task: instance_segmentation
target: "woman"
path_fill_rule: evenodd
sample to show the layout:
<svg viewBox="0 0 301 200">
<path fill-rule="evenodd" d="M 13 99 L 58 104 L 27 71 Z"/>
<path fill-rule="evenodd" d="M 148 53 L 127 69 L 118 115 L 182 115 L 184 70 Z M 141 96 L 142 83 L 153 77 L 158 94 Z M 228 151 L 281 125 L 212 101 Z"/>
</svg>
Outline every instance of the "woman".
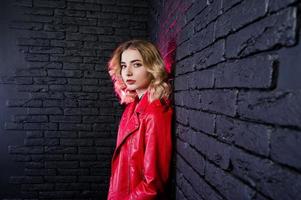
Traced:
<svg viewBox="0 0 301 200">
<path fill-rule="evenodd" d="M 166 185 L 169 179 L 171 155 L 172 153 L 171 130 L 172 110 L 169 97 L 171 89 L 163 60 L 158 50 L 152 43 L 142 40 L 131 40 L 120 45 L 114 52 L 109 64 L 109 72 L 114 84 L 115 90 L 119 97 L 122 104 L 126 104 L 119 126 L 116 147 L 112 158 L 111 169 L 110 183 L 108 195 L 108 200 L 139 200 L 168 199 L 166 193 Z"/>
</svg>

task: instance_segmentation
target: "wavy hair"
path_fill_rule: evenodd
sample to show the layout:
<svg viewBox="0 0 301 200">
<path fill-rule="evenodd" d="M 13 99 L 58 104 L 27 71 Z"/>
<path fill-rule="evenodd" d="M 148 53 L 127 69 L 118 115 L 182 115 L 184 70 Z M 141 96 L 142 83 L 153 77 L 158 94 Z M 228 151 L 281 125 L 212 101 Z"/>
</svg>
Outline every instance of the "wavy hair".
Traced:
<svg viewBox="0 0 301 200">
<path fill-rule="evenodd" d="M 149 94 L 148 99 L 151 103 L 154 99 L 169 98 L 171 91 L 171 86 L 168 79 L 168 74 L 164 62 L 160 53 L 156 46 L 150 42 L 143 40 L 131 40 L 123 43 L 118 46 L 114 51 L 111 58 L 108 63 L 108 70 L 112 80 L 114 84 L 114 88 L 116 93 L 120 100 L 120 103 L 123 104 L 123 103 L 127 104 L 133 101 L 138 94 L 134 91 L 127 90 L 126 84 L 123 81 L 121 75 L 121 64 L 120 66 L 121 59 L 121 55 L 125 50 L 130 49 L 138 50 L 141 55 L 143 60 L 143 64 L 148 72 L 152 75 L 152 79 L 148 88 Z"/>
</svg>

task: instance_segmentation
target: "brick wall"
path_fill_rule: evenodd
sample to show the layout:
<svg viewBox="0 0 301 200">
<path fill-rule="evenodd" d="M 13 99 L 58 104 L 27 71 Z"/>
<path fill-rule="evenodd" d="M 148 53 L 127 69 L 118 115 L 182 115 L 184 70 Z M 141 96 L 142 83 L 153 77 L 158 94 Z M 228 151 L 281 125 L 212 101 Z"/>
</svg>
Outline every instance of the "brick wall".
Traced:
<svg viewBox="0 0 301 200">
<path fill-rule="evenodd" d="M 6 180 L 1 180 L 1 199 L 105 199 L 107 193 L 111 158 L 115 144 L 118 122 L 122 111 L 113 92 L 113 87 L 106 69 L 106 63 L 114 48 L 121 42 L 131 38 L 146 38 L 148 34 L 147 30 L 148 10 L 147 1 L 135 0 L 130 1 L 120 0 L 17 0 L 5 2 L 14 3 L 7 14 L 12 15 L 2 21 L 7 26 L 6 30 L 2 25 L 1 38 L 1 113 L 1 177 Z M 15 168 L 18 163 L 22 163 L 17 172 Z"/>
<path fill-rule="evenodd" d="M 175 124 L 176 143 L 174 188 L 176 199 L 183 200 L 202 199 L 206 200 L 221 199 L 237 200 L 260 199 L 294 200 L 300 198 L 301 178 L 301 83 L 300 79 L 301 73 L 300 65 L 301 61 L 300 24 L 301 17 L 300 1 L 294 0 L 226 0 L 174 1 L 151 1 L 151 39 L 159 45 L 164 57 L 174 76 L 174 98 L 176 115 Z"/>
</svg>

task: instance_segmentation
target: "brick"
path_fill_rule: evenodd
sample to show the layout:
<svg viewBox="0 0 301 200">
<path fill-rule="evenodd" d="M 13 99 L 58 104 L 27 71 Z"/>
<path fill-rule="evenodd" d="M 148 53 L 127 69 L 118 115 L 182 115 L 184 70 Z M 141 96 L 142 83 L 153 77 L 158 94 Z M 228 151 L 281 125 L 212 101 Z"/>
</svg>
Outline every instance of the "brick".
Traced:
<svg viewBox="0 0 301 200">
<path fill-rule="evenodd" d="M 45 137 L 48 138 L 75 138 L 77 137 L 77 133 L 72 131 L 45 131 Z"/>
<path fill-rule="evenodd" d="M 208 69 L 204 69 L 206 70 L 196 71 L 195 71 L 190 74 L 189 73 L 189 77 L 186 77 L 188 82 L 188 88 L 191 89 L 202 89 L 213 88 L 214 84 L 214 70 Z M 176 82 L 176 79 L 175 80 Z"/>
<path fill-rule="evenodd" d="M 243 29 L 238 32 L 227 37 L 226 42 L 226 58 L 235 58 L 249 55 L 249 54 L 271 49 L 276 46 L 293 46 L 296 42 L 296 21 L 294 17 L 296 14 L 296 8 L 289 8 L 282 11 L 261 20 Z"/>
<path fill-rule="evenodd" d="M 35 7 L 39 7 L 54 8 L 64 8 L 65 6 L 65 1 L 61 1 L 49 0 L 45 1 L 47 0 L 33 0 L 33 3 Z"/>
<path fill-rule="evenodd" d="M 200 175 L 204 175 L 205 167 L 205 162 L 204 157 L 199 154 L 193 149 L 191 147 L 188 143 L 184 142 L 180 141 L 182 140 L 177 140 L 177 152 L 189 162 L 192 166 Z"/>
<path fill-rule="evenodd" d="M 211 46 L 193 55 L 193 59 L 194 59 L 193 63 L 195 64 L 197 70 L 198 69 L 204 69 L 217 64 L 224 61 L 225 47 L 224 40 L 219 40 Z"/>
<path fill-rule="evenodd" d="M 15 44 L 19 45 L 34 46 L 49 46 L 50 43 L 48 39 L 38 39 L 32 38 L 34 39 L 24 38 L 18 38 L 17 41 L 17 43 Z"/>
<path fill-rule="evenodd" d="M 194 66 L 192 57 L 188 57 L 176 63 L 175 68 L 175 75 L 178 75 L 183 74 L 187 72 L 193 72 L 194 70 Z"/>
<path fill-rule="evenodd" d="M 201 50 L 205 48 L 214 42 L 215 37 L 214 34 L 214 23 L 210 23 L 207 28 L 195 33 L 191 39 L 189 40 L 190 44 L 190 48 L 189 48 L 191 52 L 196 52 Z"/>
<path fill-rule="evenodd" d="M 93 131 L 110 131 L 116 128 L 115 127 L 113 124 L 111 125 L 100 123 L 95 123 L 91 126 L 93 126 Z"/>
<path fill-rule="evenodd" d="M 179 155 L 177 155 L 176 160 L 176 164 L 178 171 L 176 172 L 180 173 L 179 172 L 183 174 L 184 178 L 190 182 L 191 186 L 196 193 L 197 191 L 198 195 L 199 195 L 205 199 L 222 199 L 220 195 L 216 193 L 212 187 L 207 183 L 205 182 L 204 178 L 199 176 Z M 199 189 L 202 188 L 202 190 Z"/>
<path fill-rule="evenodd" d="M 75 63 L 64 63 L 63 65 L 63 69 L 75 69 L 79 70 L 77 69 L 88 70 L 93 70 L 94 68 L 95 67 L 91 64 L 87 64 Z M 78 80 L 74 82 L 81 81 L 87 81 L 89 80 L 77 79 L 67 79 L 70 80 Z M 97 84 L 97 80 L 96 83 L 94 84 Z"/>
<path fill-rule="evenodd" d="M 65 154 L 64 156 L 65 160 L 69 160 L 84 161 L 95 161 L 96 159 L 96 155 L 81 155 Z"/>
<path fill-rule="evenodd" d="M 226 0 L 228 1 L 223 1 L 222 9 L 225 11 L 226 11 L 230 9 L 238 4 L 242 3 L 244 1 L 242 0 Z"/>
<path fill-rule="evenodd" d="M 175 105 L 184 106 L 191 108 L 198 109 L 200 108 L 199 95 L 198 96 L 199 92 L 195 90 L 193 91 L 184 91 L 178 92 L 174 94 L 176 98 L 175 103 Z"/>
<path fill-rule="evenodd" d="M 175 126 L 175 130 L 177 138 L 180 138 L 180 140 L 184 141 L 192 146 L 195 146 L 195 142 L 197 142 L 193 140 L 196 138 L 193 137 L 196 132 L 192 130 L 188 127 L 182 125 L 178 123 L 176 123 Z"/>
<path fill-rule="evenodd" d="M 38 177 L 24 176 L 12 176 L 9 178 L 9 182 L 12 183 L 20 184 L 21 183 L 41 183 L 43 182 L 43 178 L 42 177 Z"/>
<path fill-rule="evenodd" d="M 97 109 L 93 108 L 67 108 L 65 109 L 64 110 L 64 115 L 95 115 L 99 114 Z"/>
<path fill-rule="evenodd" d="M 48 120 L 47 115 L 15 115 L 14 118 L 14 120 L 12 121 L 17 122 L 47 122 Z"/>
<path fill-rule="evenodd" d="M 197 130 L 205 132 L 205 133 L 213 135 L 214 133 L 215 119 L 215 115 L 210 113 L 199 111 L 191 110 L 188 114 L 189 123 L 190 127 L 191 127 Z"/>
<path fill-rule="evenodd" d="M 187 200 L 187 199 L 184 195 L 182 191 L 182 190 L 179 189 L 179 187 L 176 187 L 176 193 L 175 191 L 176 195 L 176 200 Z"/>
<path fill-rule="evenodd" d="M 85 183 L 58 183 L 56 184 L 55 185 L 55 189 L 59 191 L 78 190 L 89 190 L 90 187 L 89 184 Z"/>
<path fill-rule="evenodd" d="M 47 85 L 17 85 L 17 90 L 21 92 L 47 92 L 48 90 L 48 89 Z"/>
<path fill-rule="evenodd" d="M 182 173 L 178 171 L 176 174 L 176 180 L 178 187 L 180 187 L 183 191 L 181 200 L 184 199 L 199 199 L 201 200 L 202 198 L 199 194 L 194 191 L 190 184 L 184 177 Z M 186 197 L 187 195 L 187 198 L 184 197 L 184 193 Z"/>
<path fill-rule="evenodd" d="M 116 143 L 115 139 L 105 139 L 107 140 L 101 139 L 96 139 L 94 140 L 95 142 L 95 146 L 107 147 L 111 147 L 115 145 Z"/>
<path fill-rule="evenodd" d="M 76 161 L 56 161 L 58 162 L 54 161 L 46 161 L 45 164 L 45 168 L 50 168 L 48 169 L 53 168 L 77 168 L 78 166 L 78 162 Z"/>
<path fill-rule="evenodd" d="M 269 1 L 268 8 L 269 12 L 277 11 L 277 10 L 287 7 L 292 4 L 297 2 L 297 0 L 288 0 L 284 1 L 280 0 L 272 0 L 274 1 Z"/>
<path fill-rule="evenodd" d="M 45 176 L 44 178 L 46 182 L 52 183 L 50 182 L 61 183 L 74 183 L 76 180 L 76 176 Z"/>
<path fill-rule="evenodd" d="M 44 140 L 39 138 L 40 139 L 25 139 L 24 141 L 24 145 L 29 146 L 38 146 L 43 145 Z"/>
<path fill-rule="evenodd" d="M 175 43 L 180 44 L 188 40 L 193 36 L 194 32 L 194 23 L 190 22 L 191 23 L 184 24 L 184 26 L 181 31 L 181 33 L 177 38 L 177 42 Z"/>
<path fill-rule="evenodd" d="M 237 179 L 236 179 L 227 173 L 213 165 L 214 164 L 207 163 L 206 172 L 205 178 L 219 191 L 228 199 L 248 199 L 252 200 L 255 195 L 255 191 L 248 186 L 244 184 L 243 184 Z"/>
<path fill-rule="evenodd" d="M 271 129 L 270 127 L 258 124 L 241 121 L 231 118 L 220 115 L 217 115 L 216 122 L 216 134 L 220 140 L 230 143 L 233 143 L 242 148 L 247 149 L 253 152 L 262 155 L 267 156 L 269 155 L 270 135 Z"/>
<path fill-rule="evenodd" d="M 33 78 L 34 83 L 39 84 L 50 84 L 48 85 L 57 84 L 63 84 L 67 83 L 66 79 L 64 78 L 55 78 L 49 77 L 45 77 L 43 78 Z"/>
<path fill-rule="evenodd" d="M 299 189 L 301 185 L 301 178 L 299 174 L 286 170 L 267 159 L 262 159 L 243 152 L 236 149 L 236 150 L 231 152 L 231 161 L 233 165 L 233 173 L 237 176 L 241 178 L 257 188 L 261 192 L 268 197 L 276 200 L 287 199 L 294 199 L 299 193 Z"/>
<path fill-rule="evenodd" d="M 175 113 L 177 113 L 175 117 L 176 117 L 176 121 L 182 124 L 187 125 L 188 125 L 188 121 L 189 117 L 188 112 L 189 114 L 189 110 L 185 110 L 187 109 L 181 107 L 175 106 L 174 111 L 175 109 Z"/>
<path fill-rule="evenodd" d="M 26 138 L 39 138 L 43 137 L 43 132 L 41 131 L 26 131 Z"/>
<path fill-rule="evenodd" d="M 301 98 L 300 92 L 296 91 L 288 92 L 290 91 L 283 91 L 265 92 L 256 91 L 252 92 L 243 92 L 238 95 L 238 107 L 237 112 L 241 118 L 250 119 L 263 122 L 281 125 L 291 126 L 295 126 L 300 127 L 301 121 L 301 113 L 297 111 L 301 109 L 300 101 L 301 103 L 300 96 Z"/>
<path fill-rule="evenodd" d="M 226 12 L 222 15 L 216 20 L 216 29 L 215 33 L 217 38 L 224 36 L 231 32 L 233 32 L 245 25 L 251 23 L 257 19 L 264 16 L 267 12 L 267 5 L 266 1 L 259 0 L 256 0 L 252 1 L 241 1 L 241 3 L 231 9 L 227 12 Z"/>
<path fill-rule="evenodd" d="M 31 97 L 34 99 L 62 99 L 64 98 L 62 93 L 54 92 L 50 91 L 52 92 L 43 92 L 31 93 Z M 60 111 L 56 110 L 58 111 L 54 111 L 52 112 L 56 112 L 60 113 Z M 31 112 L 30 110 L 29 112 Z M 35 110 L 34 112 L 36 112 Z"/>
<path fill-rule="evenodd" d="M 49 54 L 61 54 L 65 51 L 64 50 L 63 48 L 55 47 L 30 47 L 29 50 L 30 53 L 34 53 Z"/>
<path fill-rule="evenodd" d="M 18 84 L 31 85 L 33 83 L 33 79 L 30 77 L 15 77 L 15 83 Z"/>
<path fill-rule="evenodd" d="M 97 20 L 95 19 L 88 18 L 76 17 L 63 17 L 63 24 L 71 24 L 75 25 L 88 26 L 92 26 L 97 24 Z"/>
<path fill-rule="evenodd" d="M 24 100 L 14 99 L 10 99 L 12 100 L 7 100 L 6 105 L 6 106 L 11 107 L 41 107 L 42 105 L 42 101 L 40 100 Z"/>
<path fill-rule="evenodd" d="M 58 173 L 61 175 L 89 175 L 89 170 L 87 169 L 57 169 Z M 68 185 L 69 185 L 73 183 L 68 183 Z M 80 184 L 82 184 L 81 182 Z"/>
<path fill-rule="evenodd" d="M 13 161 L 18 162 L 27 162 L 31 161 L 31 157 L 27 155 L 12 155 L 11 157 Z"/>
<path fill-rule="evenodd" d="M 300 156 L 301 158 L 300 149 L 301 135 L 300 131 L 291 130 L 287 129 L 277 129 L 271 133 L 271 157 L 272 159 L 281 163 L 289 165 L 298 169 L 301 169 L 301 161 Z"/>
<path fill-rule="evenodd" d="M 79 31 L 80 33 L 95 34 L 113 34 L 113 28 L 109 27 L 103 27 L 87 26 L 81 26 L 80 28 L 79 26 Z"/>
<path fill-rule="evenodd" d="M 83 183 L 88 183 L 86 182 L 91 183 L 96 183 L 102 181 L 102 177 L 96 176 L 79 176 L 78 178 L 78 182 Z"/>
<path fill-rule="evenodd" d="M 111 116 L 96 116 L 98 117 L 90 116 L 84 116 L 83 118 L 83 122 L 85 123 L 89 122 L 87 123 L 98 123 L 96 122 L 102 123 L 100 122 L 105 123 L 109 123 L 115 120 L 115 118 Z"/>
<path fill-rule="evenodd" d="M 38 31 L 30 30 L 23 30 L 22 32 L 20 31 L 16 31 L 16 37 L 28 38 L 45 39 L 65 39 L 65 34 L 62 32 L 57 31 L 55 32 Z M 34 18 L 37 18 L 37 16 L 34 16 Z"/>
<path fill-rule="evenodd" d="M 49 69 L 47 70 L 48 76 L 55 77 L 61 77 L 74 78 L 72 77 L 76 78 L 80 78 L 82 76 L 82 72 L 79 70 L 59 70 L 53 69 Z"/>
<path fill-rule="evenodd" d="M 40 154 L 44 152 L 43 149 L 43 147 L 31 147 L 17 146 L 9 145 L 8 148 L 8 152 L 11 154 Z"/>
<path fill-rule="evenodd" d="M 110 138 L 111 134 L 108 132 L 93 132 L 95 131 L 88 132 L 84 131 L 80 131 L 79 134 L 79 138 Z"/>
<path fill-rule="evenodd" d="M 236 112 L 236 105 L 237 93 L 239 93 L 235 90 L 228 90 L 225 89 L 221 90 L 208 90 L 200 91 L 199 96 L 199 100 L 200 108 L 203 110 L 216 112 L 231 116 L 235 116 Z"/>
<path fill-rule="evenodd" d="M 99 11 L 101 10 L 101 6 L 96 4 L 80 3 L 68 2 L 67 4 L 67 8 L 73 10 L 82 10 L 86 11 L 90 10 L 95 11 Z"/>
<path fill-rule="evenodd" d="M 206 8 L 207 4 L 205 1 L 194 1 L 192 5 L 187 11 L 185 14 L 186 18 L 187 23 L 188 22 L 192 20 L 197 14 L 201 12 Z"/>
<path fill-rule="evenodd" d="M 26 23 L 15 23 L 9 27 L 11 28 L 20 29 L 35 30 L 43 30 L 43 25 L 42 23 L 32 22 L 33 23 L 28 22 Z"/>
<path fill-rule="evenodd" d="M 60 142 L 61 140 L 61 145 L 66 146 L 92 146 L 93 144 L 93 140 L 91 139 L 61 139 Z"/>
<path fill-rule="evenodd" d="M 27 61 L 49 61 L 49 55 L 34 53 L 36 54 L 27 53 L 26 58 Z"/>
<path fill-rule="evenodd" d="M 37 114 L 41 115 L 50 114 L 56 115 L 57 114 L 62 114 L 62 110 L 59 108 L 54 107 L 52 108 L 28 108 L 27 110 L 27 114 L 33 115 L 37 115 Z"/>
<path fill-rule="evenodd" d="M 232 87 L 239 88 L 237 87 L 244 88 L 269 88 L 274 87 L 273 73 L 275 72 L 277 65 L 277 60 L 274 55 L 267 54 L 269 55 L 260 55 L 243 59 L 235 60 L 218 65 L 214 73 L 214 78 L 215 82 L 214 86 L 217 88 L 227 88 Z"/>
<path fill-rule="evenodd" d="M 94 100 L 98 98 L 97 93 L 91 93 L 75 92 L 66 92 L 64 93 L 65 97 L 73 99 L 85 100 L 83 99 L 90 100 Z M 78 110 L 67 109 L 65 112 L 65 114 L 70 113 L 74 113 L 72 112 L 78 113 Z M 97 112 L 97 110 L 92 110 L 90 109 L 92 113 L 92 114 Z"/>
<path fill-rule="evenodd" d="M 199 15 L 196 16 L 194 22 L 196 31 L 199 31 L 203 29 L 210 23 L 216 19 L 221 13 L 222 6 L 223 2 L 223 0 L 215 0 L 213 1 L 207 1 L 208 6 L 203 10 L 201 11 Z"/>
<path fill-rule="evenodd" d="M 178 61 L 186 57 L 191 55 L 193 53 L 190 50 L 191 46 L 190 41 L 185 41 L 187 42 L 184 42 L 179 46 L 177 48 L 176 61 Z"/>
<path fill-rule="evenodd" d="M 20 1 L 14 1 L 12 4 L 12 5 L 17 6 L 32 7 L 32 0 L 22 0 Z"/>
<path fill-rule="evenodd" d="M 23 9 L 22 9 L 24 13 L 24 14 L 28 14 L 39 15 L 52 16 L 54 12 L 53 11 L 52 9 L 47 8 L 43 8 L 31 7 L 33 8 Z"/>
<path fill-rule="evenodd" d="M 193 146 L 197 149 L 208 159 L 220 166 L 221 168 L 226 169 L 229 167 L 230 153 L 230 145 L 221 142 L 205 134 L 197 132 L 193 132 L 192 136 L 195 142 L 194 142 Z"/>
<path fill-rule="evenodd" d="M 43 69 L 26 69 L 18 68 L 20 69 L 16 69 L 16 76 L 46 76 L 46 71 Z"/>
<path fill-rule="evenodd" d="M 22 184 L 21 189 L 24 191 L 47 191 L 52 190 L 54 186 L 53 184 L 45 183 L 43 184 Z"/>
<path fill-rule="evenodd" d="M 79 116 L 69 116 L 61 115 L 63 116 L 56 115 L 55 116 L 51 116 L 49 117 L 49 121 L 54 122 L 81 122 L 81 117 Z"/>
<path fill-rule="evenodd" d="M 63 153 L 75 153 L 76 151 L 76 147 L 59 146 L 53 146 L 47 147 L 46 145 L 45 149 L 45 153 L 52 154 L 61 153 L 65 154 Z"/>
<path fill-rule="evenodd" d="M 36 175 L 41 176 L 50 175 L 54 175 L 56 174 L 56 170 L 54 169 L 25 169 L 24 172 L 25 175 L 32 176 L 38 176 Z"/>
<path fill-rule="evenodd" d="M 189 88 L 188 83 L 189 79 L 189 75 L 181 75 L 177 77 L 176 77 L 174 81 L 174 84 L 175 90 L 187 90 Z"/>
<path fill-rule="evenodd" d="M 51 199 L 60 198 L 73 198 L 78 197 L 80 193 L 77 191 L 50 191 L 46 192 L 42 191 L 44 192 L 39 192 L 39 197 L 42 198 L 53 198 Z"/>
<path fill-rule="evenodd" d="M 54 18 L 51 16 L 36 15 L 32 14 L 21 14 L 17 17 L 22 18 L 22 22 L 25 23 L 30 23 L 34 22 L 39 23 L 52 23 L 54 22 Z M 35 31 L 34 29 L 33 31 Z M 19 33 L 19 30 L 18 31 Z"/>
<path fill-rule="evenodd" d="M 76 104 L 75 100 L 71 99 L 59 100 L 52 99 L 54 100 L 44 100 L 43 105 L 43 107 L 76 107 L 77 103 Z"/>
<path fill-rule="evenodd" d="M 65 92 L 63 91 L 74 92 L 72 91 L 77 92 L 81 91 L 82 88 L 80 86 L 70 85 L 50 85 L 49 88 L 52 91 L 58 91 Z"/>
</svg>

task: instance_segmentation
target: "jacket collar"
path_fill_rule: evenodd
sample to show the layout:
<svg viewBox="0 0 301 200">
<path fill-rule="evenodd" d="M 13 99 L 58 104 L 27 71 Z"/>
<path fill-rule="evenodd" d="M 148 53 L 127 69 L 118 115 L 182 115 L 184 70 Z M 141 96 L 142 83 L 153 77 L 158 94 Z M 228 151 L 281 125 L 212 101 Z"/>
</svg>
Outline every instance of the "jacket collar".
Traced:
<svg viewBox="0 0 301 200">
<path fill-rule="evenodd" d="M 145 112 L 147 108 L 150 104 L 148 100 L 149 91 L 148 93 L 148 91 L 141 97 L 140 101 L 137 95 L 135 99 L 132 103 L 131 102 L 128 106 L 128 107 L 125 118 L 121 120 L 125 120 L 122 124 L 119 130 L 118 135 L 116 146 L 112 160 L 114 159 L 120 147 L 124 142 L 128 136 L 132 134 L 135 131 L 139 129 L 141 123 L 139 119 L 138 114 L 140 114 L 145 113 Z M 165 105 L 170 105 L 170 100 L 168 99 L 164 99 L 166 100 L 154 100 L 154 102 L 152 102 L 152 105 L 161 105 L 161 101 L 165 103 Z"/>
<path fill-rule="evenodd" d="M 139 100 L 138 96 L 136 96 L 135 101 L 136 107 L 135 111 L 136 113 L 140 113 L 140 114 L 145 112 L 146 109 L 149 104 L 148 97 L 149 93 L 150 92 L 146 91 L 143 96 L 142 96 L 140 100 Z"/>
<path fill-rule="evenodd" d="M 128 104 L 128 108 L 126 108 L 127 112 L 125 114 L 124 119 L 121 120 L 126 120 L 122 123 L 120 123 L 116 146 L 113 156 L 112 160 L 114 159 L 121 145 L 124 143 L 125 139 L 135 131 L 139 129 L 141 123 L 139 119 L 138 114 L 144 113 L 146 109 L 149 104 L 148 97 L 148 92 L 147 92 L 141 97 L 140 101 L 137 95 L 132 103 Z"/>
</svg>

